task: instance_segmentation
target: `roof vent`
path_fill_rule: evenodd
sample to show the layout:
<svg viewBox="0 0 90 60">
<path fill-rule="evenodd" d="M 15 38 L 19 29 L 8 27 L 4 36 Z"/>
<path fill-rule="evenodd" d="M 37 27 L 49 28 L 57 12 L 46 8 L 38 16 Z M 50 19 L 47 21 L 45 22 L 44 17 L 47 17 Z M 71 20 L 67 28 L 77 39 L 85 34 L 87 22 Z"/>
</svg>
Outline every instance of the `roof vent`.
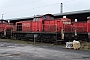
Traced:
<svg viewBox="0 0 90 60">
<path fill-rule="evenodd" d="M 63 18 L 66 18 L 66 16 L 63 16 Z"/>
<path fill-rule="evenodd" d="M 75 19 L 75 22 L 77 22 L 77 19 Z"/>
<path fill-rule="evenodd" d="M 34 15 L 34 17 L 41 17 L 41 15 Z"/>
<path fill-rule="evenodd" d="M 8 20 L 8 23 L 10 23 L 10 20 Z"/>
</svg>

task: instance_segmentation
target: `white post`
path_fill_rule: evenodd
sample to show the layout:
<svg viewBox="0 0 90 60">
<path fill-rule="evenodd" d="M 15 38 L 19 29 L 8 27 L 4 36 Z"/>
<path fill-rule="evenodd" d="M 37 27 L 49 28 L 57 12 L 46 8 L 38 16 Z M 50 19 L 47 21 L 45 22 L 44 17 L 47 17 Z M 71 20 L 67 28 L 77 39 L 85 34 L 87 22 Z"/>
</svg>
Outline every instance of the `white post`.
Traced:
<svg viewBox="0 0 90 60">
<path fill-rule="evenodd" d="M 63 40 L 64 38 L 64 30 L 62 28 L 61 32 L 61 36 Z"/>
<path fill-rule="evenodd" d="M 77 36 L 77 30 L 75 28 L 75 36 Z M 77 22 L 77 19 L 75 19 L 75 22 Z"/>
<path fill-rule="evenodd" d="M 66 16 L 63 16 L 63 18 L 66 18 Z"/>
<path fill-rule="evenodd" d="M 77 22 L 77 19 L 75 19 L 75 22 Z"/>
<path fill-rule="evenodd" d="M 10 20 L 8 20 L 8 23 L 10 23 Z"/>
<path fill-rule="evenodd" d="M 77 32 L 75 28 L 75 36 L 77 36 Z"/>
<path fill-rule="evenodd" d="M 56 25 L 56 43 L 57 41 L 57 23 Z"/>
<path fill-rule="evenodd" d="M 34 43 L 35 45 L 36 34 L 34 34 Z"/>
</svg>

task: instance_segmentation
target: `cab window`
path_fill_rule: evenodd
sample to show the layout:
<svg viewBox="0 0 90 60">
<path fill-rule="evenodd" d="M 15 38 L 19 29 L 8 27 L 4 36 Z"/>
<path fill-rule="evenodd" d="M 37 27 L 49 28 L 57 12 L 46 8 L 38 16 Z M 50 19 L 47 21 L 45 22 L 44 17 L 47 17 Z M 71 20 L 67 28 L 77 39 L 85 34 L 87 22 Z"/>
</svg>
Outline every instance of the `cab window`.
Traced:
<svg viewBox="0 0 90 60">
<path fill-rule="evenodd" d="M 34 18 L 33 21 L 39 21 L 41 19 L 39 18 Z"/>
<path fill-rule="evenodd" d="M 54 17 L 50 17 L 51 20 L 55 18 Z"/>
<path fill-rule="evenodd" d="M 43 16 L 43 20 L 46 20 L 47 18 L 47 16 Z"/>
<path fill-rule="evenodd" d="M 8 23 L 5 21 L 0 21 L 0 23 Z"/>
</svg>

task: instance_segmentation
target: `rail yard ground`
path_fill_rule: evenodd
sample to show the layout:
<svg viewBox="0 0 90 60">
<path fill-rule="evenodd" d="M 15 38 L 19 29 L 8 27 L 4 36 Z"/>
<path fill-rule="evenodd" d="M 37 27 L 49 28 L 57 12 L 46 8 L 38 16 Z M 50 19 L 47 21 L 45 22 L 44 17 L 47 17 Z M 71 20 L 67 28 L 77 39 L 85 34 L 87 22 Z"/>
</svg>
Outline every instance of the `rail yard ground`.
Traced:
<svg viewBox="0 0 90 60">
<path fill-rule="evenodd" d="M 25 41 L 27 42 L 23 41 L 14 40 L 4 39 L 0 39 L 0 60 L 90 60 L 90 50 L 84 50 L 80 49 L 80 50 L 67 49 L 63 48 L 64 46 L 49 44 L 37 44 L 39 43 L 34 44 L 31 42 Z M 86 46 L 88 45 L 86 45 L 87 41 L 85 44 L 81 44 Z M 89 42 L 88 44 L 90 44 Z"/>
</svg>

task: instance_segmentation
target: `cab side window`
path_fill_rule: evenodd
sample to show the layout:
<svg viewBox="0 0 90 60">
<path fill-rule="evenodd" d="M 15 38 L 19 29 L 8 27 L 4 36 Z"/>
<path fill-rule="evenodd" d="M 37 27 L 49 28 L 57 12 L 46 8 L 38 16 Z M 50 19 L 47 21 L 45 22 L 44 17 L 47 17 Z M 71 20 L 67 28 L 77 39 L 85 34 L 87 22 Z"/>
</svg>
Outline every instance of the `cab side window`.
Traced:
<svg viewBox="0 0 90 60">
<path fill-rule="evenodd" d="M 43 16 L 43 20 L 46 20 L 47 18 L 47 16 Z"/>
<path fill-rule="evenodd" d="M 41 19 L 39 18 L 35 18 L 33 19 L 34 23 L 35 21 L 39 21 Z"/>
<path fill-rule="evenodd" d="M 55 18 L 51 17 L 50 17 L 51 20 Z"/>
<path fill-rule="evenodd" d="M 0 21 L 0 23 L 8 23 L 5 21 Z"/>
</svg>

